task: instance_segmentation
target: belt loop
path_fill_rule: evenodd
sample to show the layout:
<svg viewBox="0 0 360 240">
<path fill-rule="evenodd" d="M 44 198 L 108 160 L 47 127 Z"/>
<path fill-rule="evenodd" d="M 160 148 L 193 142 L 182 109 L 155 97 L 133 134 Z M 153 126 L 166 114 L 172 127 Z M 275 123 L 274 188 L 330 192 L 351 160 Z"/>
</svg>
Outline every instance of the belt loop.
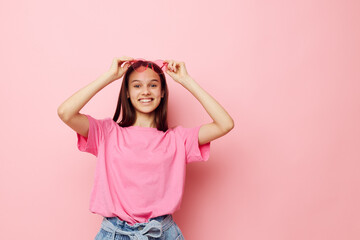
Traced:
<svg viewBox="0 0 360 240">
<path fill-rule="evenodd" d="M 113 233 L 113 235 L 112 240 L 115 240 L 116 232 L 116 228 L 114 228 Z"/>
</svg>

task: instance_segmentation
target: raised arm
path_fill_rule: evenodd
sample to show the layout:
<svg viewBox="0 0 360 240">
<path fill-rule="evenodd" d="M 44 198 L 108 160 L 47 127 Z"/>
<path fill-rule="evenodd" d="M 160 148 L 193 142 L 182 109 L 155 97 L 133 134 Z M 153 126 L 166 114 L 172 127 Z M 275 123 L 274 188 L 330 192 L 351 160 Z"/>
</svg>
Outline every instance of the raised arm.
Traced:
<svg viewBox="0 0 360 240">
<path fill-rule="evenodd" d="M 127 64 L 121 68 L 121 64 L 125 61 L 133 59 L 129 57 L 123 57 L 121 58 L 114 58 L 110 70 L 106 72 L 100 76 L 95 80 L 75 93 L 67 99 L 58 107 L 57 111 L 58 115 L 64 123 L 81 135 L 85 137 L 88 137 L 89 122 L 87 118 L 84 114 L 78 113 L 92 97 L 103 88 L 123 75 L 127 69 L 129 65 Z"/>
<path fill-rule="evenodd" d="M 179 83 L 189 91 L 201 104 L 205 109 L 209 115 L 213 120 L 213 122 L 206 124 L 202 125 L 199 131 L 199 144 L 201 145 L 216 139 L 224 135 L 234 128 L 234 122 L 231 117 L 222 106 L 197 83 L 194 79 L 190 77 L 186 70 L 184 62 L 167 61 L 169 70 L 167 72 L 173 79 Z"/>
<path fill-rule="evenodd" d="M 87 117 L 84 114 L 78 113 L 92 97 L 103 88 L 111 82 L 111 77 L 108 73 L 104 73 L 94 81 L 92 82 L 75 93 L 62 103 L 57 109 L 58 115 L 64 123 L 81 135 L 87 138 L 88 134 L 89 124 Z"/>
</svg>

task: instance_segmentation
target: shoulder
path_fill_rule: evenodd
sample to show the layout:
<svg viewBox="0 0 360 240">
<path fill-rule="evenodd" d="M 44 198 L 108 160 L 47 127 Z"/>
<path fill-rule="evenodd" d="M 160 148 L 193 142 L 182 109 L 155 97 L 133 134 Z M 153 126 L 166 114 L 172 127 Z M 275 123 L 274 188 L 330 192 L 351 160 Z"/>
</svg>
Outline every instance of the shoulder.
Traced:
<svg viewBox="0 0 360 240">
<path fill-rule="evenodd" d="M 96 118 L 88 114 L 84 114 L 88 117 L 89 123 L 90 125 L 94 125 L 102 129 L 110 129 L 114 127 L 116 123 L 117 126 L 117 124 L 113 119 L 109 117 L 103 118 Z"/>
<path fill-rule="evenodd" d="M 174 127 L 173 126 L 172 131 L 177 135 L 178 135 L 183 138 L 187 138 L 188 136 L 193 135 L 198 133 L 199 129 L 202 126 L 189 127 L 185 127 L 181 125 L 179 125 Z"/>
<path fill-rule="evenodd" d="M 202 126 L 200 125 L 192 127 L 185 127 L 181 125 L 176 125 L 178 126 L 175 126 L 172 128 L 174 132 L 175 131 L 180 132 L 193 131 L 193 130 L 198 128 Z"/>
<path fill-rule="evenodd" d="M 171 128 L 168 129 L 168 131 L 171 131 L 175 133 L 182 133 L 184 131 L 184 127 L 180 125 L 176 125 L 178 126 L 175 126 Z"/>
<path fill-rule="evenodd" d="M 106 127 L 106 128 L 110 130 L 110 129 L 114 129 L 114 128 L 118 129 L 122 129 L 122 127 L 116 122 L 111 118 L 109 117 L 102 119 L 103 123 Z"/>
</svg>

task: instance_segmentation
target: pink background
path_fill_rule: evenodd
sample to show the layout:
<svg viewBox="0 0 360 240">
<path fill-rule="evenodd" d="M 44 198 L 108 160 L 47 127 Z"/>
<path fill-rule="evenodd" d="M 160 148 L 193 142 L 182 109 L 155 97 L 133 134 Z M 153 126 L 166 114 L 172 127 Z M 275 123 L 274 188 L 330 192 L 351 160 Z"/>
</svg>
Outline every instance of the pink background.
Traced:
<svg viewBox="0 0 360 240">
<path fill-rule="evenodd" d="M 188 164 L 185 192 L 181 209 L 173 215 L 187 240 L 218 239 L 277 240 L 360 239 L 360 80 L 360 1 L 339 1 L 279 1 L 252 0 L 246 1 L 192 1 L 53 1 L 37 0 L 33 1 L 0 1 L 1 51 L 1 92 L 0 239 L 93 239 L 100 228 L 101 216 L 90 213 L 88 209 L 96 157 L 76 150 L 76 133 L 57 117 L 57 108 L 64 100 L 108 70 L 114 57 L 127 56 L 151 59 L 172 59 L 185 62 L 189 74 L 229 112 L 235 122 L 235 128 L 228 134 L 212 142 L 209 162 Z M 170 94 L 169 118 L 171 126 L 178 124 L 188 127 L 212 121 L 205 110 L 191 94 L 167 75 Z M 81 111 L 97 118 L 113 117 L 121 81 L 119 80 L 100 91 Z"/>
</svg>

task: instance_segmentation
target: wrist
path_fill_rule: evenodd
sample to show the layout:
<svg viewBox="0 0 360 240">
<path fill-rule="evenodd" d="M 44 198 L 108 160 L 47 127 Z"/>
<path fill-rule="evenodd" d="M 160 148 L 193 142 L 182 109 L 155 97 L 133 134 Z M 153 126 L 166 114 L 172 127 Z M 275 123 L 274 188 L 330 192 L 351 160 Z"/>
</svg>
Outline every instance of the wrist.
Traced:
<svg viewBox="0 0 360 240">
<path fill-rule="evenodd" d="M 110 72 L 106 72 L 104 73 L 99 77 L 102 79 L 102 80 L 110 83 L 114 81 L 115 79 L 115 75 Z"/>
<path fill-rule="evenodd" d="M 190 85 L 196 81 L 190 76 L 185 76 L 187 77 L 182 78 L 180 82 L 185 88 L 187 85 Z"/>
</svg>

